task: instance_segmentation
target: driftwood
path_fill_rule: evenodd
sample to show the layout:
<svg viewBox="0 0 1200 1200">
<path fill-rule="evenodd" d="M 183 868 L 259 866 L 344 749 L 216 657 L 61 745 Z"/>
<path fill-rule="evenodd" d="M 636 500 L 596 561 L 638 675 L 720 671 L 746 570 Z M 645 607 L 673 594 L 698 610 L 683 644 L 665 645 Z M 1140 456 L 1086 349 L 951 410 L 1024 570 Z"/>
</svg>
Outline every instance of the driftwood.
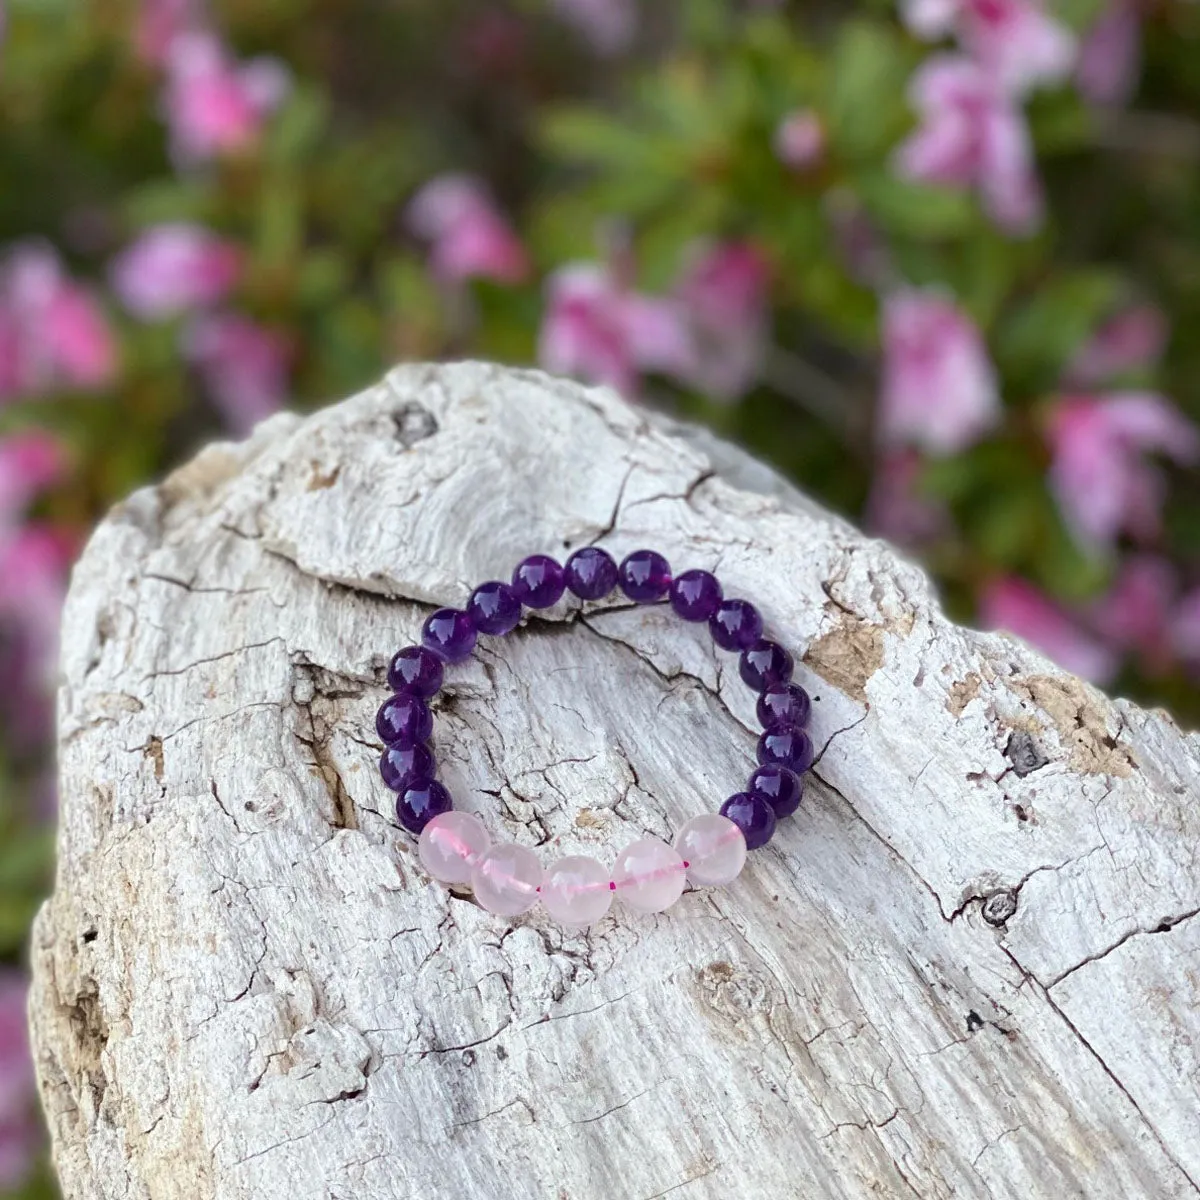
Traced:
<svg viewBox="0 0 1200 1200">
<path fill-rule="evenodd" d="M 62 813 L 57 884 L 34 929 L 33 1039 L 57 1166 L 67 1200 L 351 1200 L 882 1197 L 1178 1197 L 1200 1192 L 1200 871 L 1200 742 L 1161 714 L 1109 699 L 1012 640 L 950 625 L 919 570 L 818 508 L 732 448 L 656 421 L 611 395 L 521 371 L 465 365 L 400 369 L 374 389 L 305 420 L 277 416 L 241 446 L 213 445 L 160 486 L 134 494 L 101 525 L 76 571 L 65 616 L 60 727 Z M 649 543 L 681 565 L 717 568 L 729 592 L 758 599 L 813 694 L 819 758 L 804 806 L 729 889 L 692 891 L 662 918 L 614 913 L 586 933 L 566 932 L 540 914 L 504 921 L 426 881 L 377 774 L 373 723 L 391 651 L 413 638 L 431 605 L 464 602 L 470 582 L 505 575 L 520 556 L 599 542 L 619 553 Z M 561 605 L 453 672 L 437 718 L 444 780 L 495 832 L 553 852 L 612 853 L 642 831 L 660 834 L 716 804 L 746 776 L 755 744 L 752 697 L 704 633 L 657 609 Z"/>
</svg>

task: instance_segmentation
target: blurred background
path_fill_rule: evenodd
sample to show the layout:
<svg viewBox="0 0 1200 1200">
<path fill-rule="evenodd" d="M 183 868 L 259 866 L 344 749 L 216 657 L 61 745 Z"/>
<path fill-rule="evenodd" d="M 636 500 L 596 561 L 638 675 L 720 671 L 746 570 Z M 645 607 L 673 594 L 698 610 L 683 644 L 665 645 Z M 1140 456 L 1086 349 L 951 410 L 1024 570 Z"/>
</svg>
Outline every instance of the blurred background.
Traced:
<svg viewBox="0 0 1200 1200">
<path fill-rule="evenodd" d="M 24 1033 L 23 941 L 51 868 L 55 800 L 51 753 L 56 624 L 71 562 L 94 521 L 115 501 L 215 437 L 238 437 L 278 407 L 310 408 L 350 394 L 399 359 L 480 356 L 611 384 L 633 400 L 703 422 L 774 463 L 808 491 L 926 563 L 957 619 L 1019 632 L 1069 669 L 1196 725 L 1200 720 L 1200 126 L 1200 4 L 1179 0 L 249 0 L 0 0 L 0 1060 L 0 1196 L 51 1197 Z"/>
</svg>

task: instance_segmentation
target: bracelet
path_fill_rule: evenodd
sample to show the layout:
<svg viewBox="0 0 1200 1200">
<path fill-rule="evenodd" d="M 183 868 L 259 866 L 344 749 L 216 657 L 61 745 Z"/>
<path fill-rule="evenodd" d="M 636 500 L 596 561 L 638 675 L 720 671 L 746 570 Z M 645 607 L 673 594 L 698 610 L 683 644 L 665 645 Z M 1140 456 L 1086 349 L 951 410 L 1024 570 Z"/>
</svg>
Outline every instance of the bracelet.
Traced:
<svg viewBox="0 0 1200 1200">
<path fill-rule="evenodd" d="M 673 578 L 666 558 L 651 550 L 637 550 L 618 565 L 604 549 L 589 546 L 573 553 L 564 566 L 545 554 L 529 556 L 516 567 L 510 584 L 489 580 L 474 590 L 465 609 L 440 608 L 424 622 L 421 645 L 402 648 L 390 663 L 388 681 L 393 693 L 377 712 L 376 729 L 385 746 L 379 767 L 386 786 L 397 793 L 398 822 L 418 838 L 418 858 L 433 879 L 456 888 L 469 887 L 482 908 L 505 917 L 523 914 L 541 900 L 551 915 L 566 925 L 585 926 L 605 916 L 615 895 L 636 912 L 662 912 L 678 899 L 685 887 L 727 884 L 741 872 L 748 851 L 768 843 L 779 819 L 797 810 L 804 790 L 800 775 L 813 764 L 813 744 L 805 729 L 811 710 L 810 695 L 791 681 L 793 657 L 782 645 L 763 637 L 763 619 L 753 604 L 741 599 L 726 599 L 714 574 L 692 569 Z M 567 589 L 584 602 L 603 599 L 618 587 L 630 601 L 645 605 L 668 599 L 677 616 L 688 622 L 706 622 L 718 647 L 738 653 L 740 678 L 758 693 L 757 714 L 764 731 L 756 744 L 758 765 L 743 790 L 728 797 L 719 812 L 697 816 L 682 825 L 672 844 L 653 837 L 636 840 L 619 853 L 611 872 L 591 857 L 571 854 L 543 869 L 534 851 L 515 843 L 493 843 L 478 816 L 454 811 L 450 792 L 436 779 L 437 761 L 428 744 L 433 722 L 428 702 L 442 687 L 445 665 L 469 657 L 480 634 L 503 636 L 519 625 L 524 608 L 545 609 L 557 603 Z"/>
</svg>

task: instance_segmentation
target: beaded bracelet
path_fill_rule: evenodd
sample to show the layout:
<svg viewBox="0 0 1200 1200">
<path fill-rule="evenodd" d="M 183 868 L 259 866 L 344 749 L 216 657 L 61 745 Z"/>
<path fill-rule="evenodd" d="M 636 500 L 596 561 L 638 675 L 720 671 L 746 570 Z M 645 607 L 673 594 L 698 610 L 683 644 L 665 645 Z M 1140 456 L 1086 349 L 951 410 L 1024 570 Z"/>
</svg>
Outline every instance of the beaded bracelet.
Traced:
<svg viewBox="0 0 1200 1200">
<path fill-rule="evenodd" d="M 637 550 L 618 565 L 604 549 L 588 546 L 572 554 L 564 567 L 548 555 L 533 555 L 517 565 L 510 584 L 489 580 L 475 589 L 465 610 L 440 608 L 424 622 L 421 645 L 400 649 L 390 664 L 388 680 L 394 694 L 380 708 L 375 725 L 385 747 L 379 767 L 385 784 L 397 794 L 397 818 L 418 840 L 419 859 L 432 877 L 449 886 L 471 888 L 479 905 L 499 915 L 514 916 L 531 909 L 540 898 L 552 916 L 570 926 L 588 925 L 606 914 L 615 895 L 636 912 L 665 911 L 682 893 L 686 882 L 706 887 L 728 883 L 740 873 L 748 852 L 769 842 L 778 819 L 797 810 L 804 790 L 800 775 L 813 764 L 813 745 L 805 729 L 812 708 L 807 692 L 791 680 L 794 659 L 781 645 L 765 638 L 759 610 L 743 599 L 726 599 L 714 574 L 692 569 L 673 578 L 666 558 L 652 550 Z M 518 626 L 524 608 L 546 609 L 558 602 L 567 589 L 584 602 L 603 599 L 619 586 L 629 600 L 645 605 L 668 599 L 676 614 L 688 622 L 707 622 L 717 646 L 740 654 L 739 674 L 758 693 L 757 714 L 763 730 L 757 746 L 757 766 L 744 790 L 731 795 L 716 813 L 695 817 L 682 826 L 671 845 L 654 837 L 636 840 L 618 855 L 611 873 L 590 856 L 561 857 L 544 871 L 532 850 L 514 843 L 492 843 L 483 823 L 472 814 L 454 811 L 450 792 L 436 779 L 437 763 L 428 743 L 433 727 L 428 702 L 442 687 L 445 666 L 470 656 L 479 634 L 503 636 Z"/>
</svg>

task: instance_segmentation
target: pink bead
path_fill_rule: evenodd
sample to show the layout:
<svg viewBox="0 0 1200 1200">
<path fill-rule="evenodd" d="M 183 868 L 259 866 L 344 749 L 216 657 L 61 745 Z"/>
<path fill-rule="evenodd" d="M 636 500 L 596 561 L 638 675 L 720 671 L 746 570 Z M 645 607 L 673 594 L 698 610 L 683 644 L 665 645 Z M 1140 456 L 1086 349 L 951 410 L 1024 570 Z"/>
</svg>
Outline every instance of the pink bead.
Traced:
<svg viewBox="0 0 1200 1200">
<path fill-rule="evenodd" d="M 633 842 L 620 853 L 615 864 L 612 877 L 616 887 L 616 894 L 630 907 L 641 912 L 650 913 L 663 911 L 676 901 L 682 893 L 685 883 L 685 871 L 681 857 L 671 846 L 657 839 L 647 838 Z"/>
<path fill-rule="evenodd" d="M 430 876 L 445 884 L 466 884 L 471 880 L 473 867 L 477 861 L 490 847 L 491 839 L 482 822 L 473 814 L 451 810 L 432 818 L 425 826 L 418 840 L 418 853 L 420 861 Z"/>
<path fill-rule="evenodd" d="M 538 888 L 542 885 L 543 873 L 538 857 L 531 850 L 513 843 L 503 843 L 490 847 L 476 863 L 471 878 L 475 898 L 484 909 L 501 916 L 515 916 L 530 910 L 538 900 Z"/>
<path fill-rule="evenodd" d="M 687 864 L 687 878 L 694 885 L 705 886 L 724 885 L 738 876 L 746 860 L 747 848 L 743 834 L 735 823 L 720 814 L 709 813 L 691 819 L 679 830 L 674 843 L 676 851 Z"/>
<path fill-rule="evenodd" d="M 611 906 L 612 893 L 608 871 L 592 857 L 575 855 L 560 858 L 547 869 L 541 897 L 550 915 L 565 925 L 584 926 L 601 919 Z"/>
</svg>

